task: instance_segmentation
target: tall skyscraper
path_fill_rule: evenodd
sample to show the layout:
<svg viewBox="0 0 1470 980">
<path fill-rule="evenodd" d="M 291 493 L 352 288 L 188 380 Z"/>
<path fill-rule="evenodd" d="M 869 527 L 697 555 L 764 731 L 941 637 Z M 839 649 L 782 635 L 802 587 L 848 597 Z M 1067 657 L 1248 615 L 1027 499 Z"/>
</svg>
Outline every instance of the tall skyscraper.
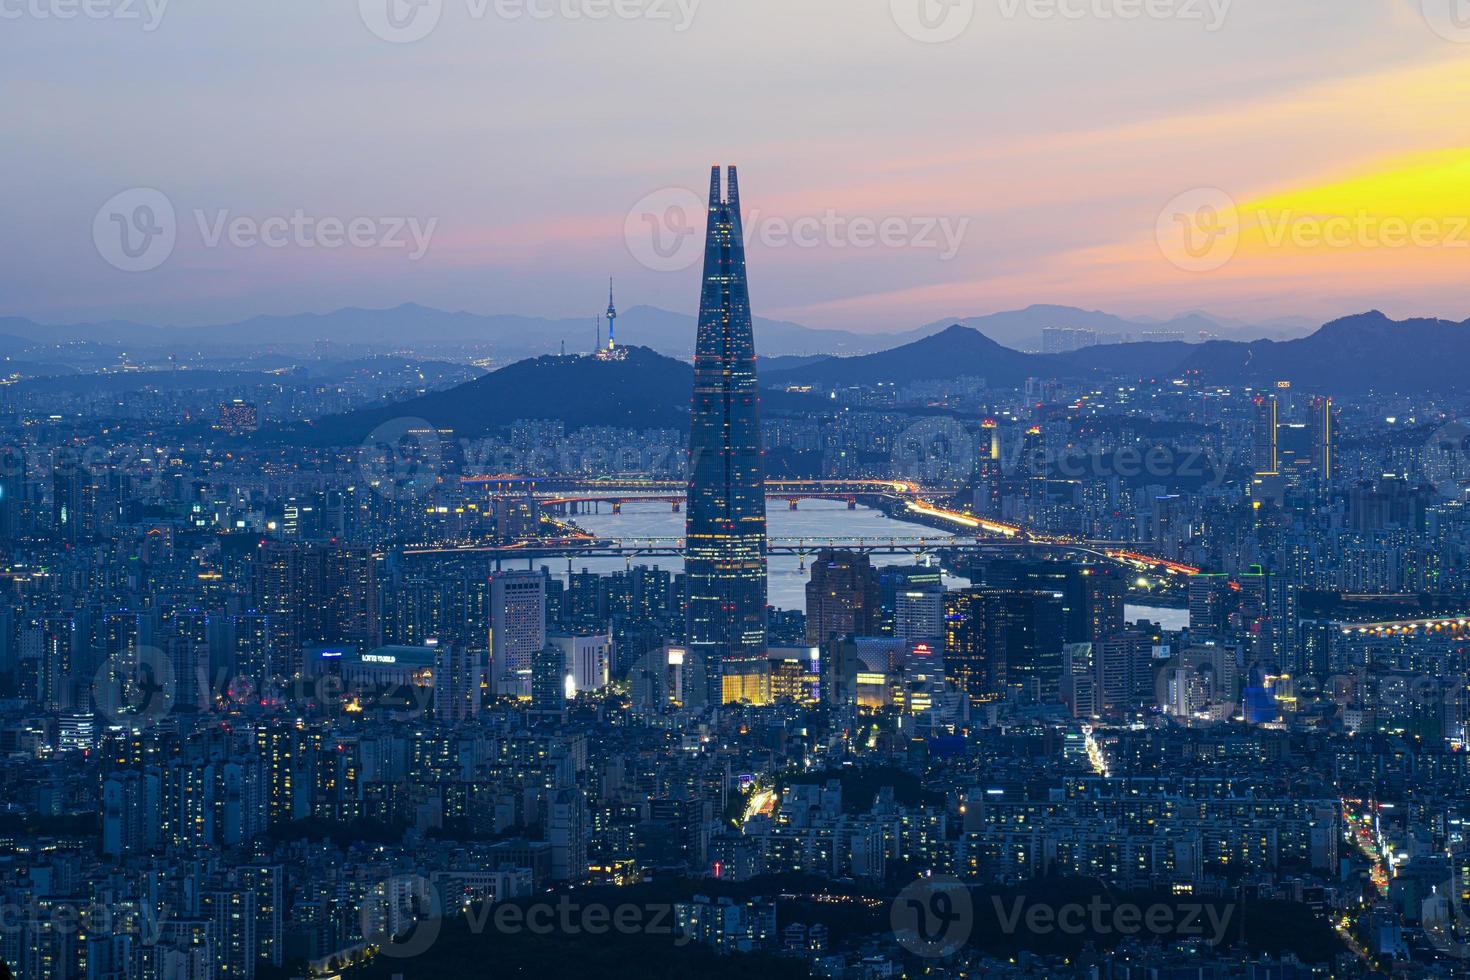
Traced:
<svg viewBox="0 0 1470 980">
<path fill-rule="evenodd" d="M 53 454 L 52 489 L 52 533 L 57 543 L 74 544 L 86 536 L 85 520 L 86 492 L 89 482 L 85 468 L 77 451 L 72 446 L 61 446 Z"/>
<path fill-rule="evenodd" d="M 870 636 L 876 634 L 879 620 L 879 585 L 877 575 L 866 554 L 823 548 L 812 564 L 811 577 L 806 587 L 807 644 L 821 646 L 834 636 Z"/>
<path fill-rule="evenodd" d="M 567 706 L 567 678 L 569 674 L 565 652 L 560 646 L 548 645 L 532 654 L 530 692 L 531 708 L 534 713 L 541 715 L 563 715 Z"/>
<path fill-rule="evenodd" d="M 10 542 L 20 537 L 23 531 L 27 468 L 25 450 L 16 446 L 8 445 L 0 449 L 0 542 Z"/>
<path fill-rule="evenodd" d="M 702 290 L 696 347 L 686 515 L 687 635 L 691 653 L 702 661 L 709 696 L 716 704 L 739 698 L 751 691 L 751 677 L 764 669 L 767 625 L 766 520 L 755 350 L 746 273 L 737 171 L 729 167 L 727 191 L 722 195 L 720 167 L 712 170 Z"/>
<path fill-rule="evenodd" d="M 469 650 L 452 643 L 440 643 L 435 651 L 433 703 L 436 719 L 447 722 L 462 722 L 474 720 L 482 708 L 482 690 L 486 677 L 485 654 L 481 651 Z"/>
<path fill-rule="evenodd" d="M 897 638 L 912 642 L 938 640 L 944 636 L 944 607 L 945 589 L 941 583 L 924 583 L 897 590 L 895 595 L 894 634 Z"/>
<path fill-rule="evenodd" d="M 1061 597 L 1049 592 L 977 588 L 949 592 L 945 599 L 945 643 L 944 658 L 946 675 L 974 704 L 1016 697 L 1027 702 L 1055 702 L 1059 695 L 1062 649 L 1065 644 L 1064 617 Z"/>
<path fill-rule="evenodd" d="M 1300 584 L 1289 575 L 1274 571 L 1267 576 L 1266 593 L 1266 621 L 1261 625 L 1269 666 L 1292 675 L 1299 675 L 1304 668 L 1300 638 L 1301 625 L 1300 610 Z"/>
<path fill-rule="evenodd" d="M 1092 652 L 1096 683 L 1096 709 L 1100 711 L 1125 711 L 1151 705 L 1155 697 L 1155 680 L 1152 657 L 1155 639 L 1145 632 L 1129 630 L 1110 637 L 1094 647 Z"/>
<path fill-rule="evenodd" d="M 489 644 L 493 693 L 498 696 L 530 697 L 533 657 L 546 646 L 545 575 L 540 572 L 524 571 L 506 571 L 492 575 L 490 600 L 491 624 Z"/>
<path fill-rule="evenodd" d="M 288 677 L 296 676 L 302 664 L 303 620 L 303 551 L 297 544 L 263 539 L 255 551 L 252 583 L 254 609 L 267 617 L 267 648 L 270 656 L 260 666 Z"/>
<path fill-rule="evenodd" d="M 1333 398 L 1322 396 L 1312 399 L 1309 405 L 1308 428 L 1311 434 L 1313 466 L 1323 483 L 1332 483 L 1337 475 L 1338 466 L 1336 440 L 1337 421 Z"/>
<path fill-rule="evenodd" d="M 1058 596 L 1062 602 L 1066 643 L 1092 642 L 1096 644 L 1124 627 L 1126 587 L 1116 570 L 1105 566 L 1063 561 L 1003 558 L 987 562 L 978 571 L 978 580 L 993 588 L 1009 590 L 1050 592 Z"/>
<path fill-rule="evenodd" d="M 1252 436 L 1252 460 L 1255 472 L 1259 475 L 1275 475 L 1278 471 L 1278 436 L 1279 414 L 1278 399 L 1273 395 L 1259 395 L 1254 398 L 1254 414 Z"/>
</svg>

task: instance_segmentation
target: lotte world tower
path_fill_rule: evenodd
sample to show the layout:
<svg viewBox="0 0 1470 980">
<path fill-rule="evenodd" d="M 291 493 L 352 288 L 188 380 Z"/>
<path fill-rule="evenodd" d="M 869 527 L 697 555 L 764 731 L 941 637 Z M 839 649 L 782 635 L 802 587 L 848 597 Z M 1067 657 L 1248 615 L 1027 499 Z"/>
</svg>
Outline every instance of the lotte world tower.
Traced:
<svg viewBox="0 0 1470 980">
<path fill-rule="evenodd" d="M 695 363 L 686 515 L 687 639 L 690 651 L 703 666 L 710 703 L 764 699 L 767 618 L 766 513 L 755 350 L 747 280 L 737 170 L 728 167 L 728 185 L 722 194 L 720 167 L 712 171 Z"/>
</svg>

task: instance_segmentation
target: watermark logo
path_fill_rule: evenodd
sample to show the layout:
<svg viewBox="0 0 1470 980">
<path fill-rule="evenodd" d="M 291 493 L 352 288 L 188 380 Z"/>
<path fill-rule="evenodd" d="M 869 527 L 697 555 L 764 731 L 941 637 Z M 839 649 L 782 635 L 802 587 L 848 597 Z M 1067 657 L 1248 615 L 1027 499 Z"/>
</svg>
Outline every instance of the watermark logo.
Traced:
<svg viewBox="0 0 1470 980">
<path fill-rule="evenodd" d="M 1237 207 L 1230 195 L 1218 188 L 1197 188 L 1175 196 L 1161 211 L 1156 222 L 1156 241 L 1161 252 L 1170 263 L 1187 272 L 1205 272 L 1217 270 L 1230 262 L 1239 248 L 1241 229 Z"/>
<path fill-rule="evenodd" d="M 974 928 L 974 909 L 969 889 L 959 879 L 943 876 L 921 878 L 907 886 L 898 895 L 890 908 L 890 924 L 898 943 L 915 955 L 927 958 L 943 958 L 955 953 L 968 942 Z"/>
<path fill-rule="evenodd" d="M 1234 696 L 1236 687 L 1217 674 L 1212 663 L 1180 663 L 1159 667 L 1155 672 L 1155 694 L 1154 703 L 1162 708 L 1166 714 L 1179 719 L 1188 718 L 1221 722 L 1237 717 L 1242 707 Z"/>
<path fill-rule="evenodd" d="M 938 44 L 955 40 L 964 34 L 974 21 L 977 9 L 976 0 L 890 0 L 890 13 L 896 25 L 910 38 L 921 43 Z"/>
<path fill-rule="evenodd" d="M 922 420 L 908 427 L 896 440 L 891 451 L 891 469 L 894 476 L 908 478 L 927 483 L 960 483 L 972 476 L 978 463 L 975 439 L 959 421 L 947 418 L 933 418 Z"/>
<path fill-rule="evenodd" d="M 1421 0 L 1423 16 L 1431 29 L 1439 36 L 1449 41 L 1460 44 L 1470 44 L 1470 0 Z"/>
<path fill-rule="evenodd" d="M 113 196 L 97 211 L 93 224 L 93 239 L 99 255 L 112 266 L 124 272 L 145 272 L 158 268 L 171 256 L 176 245 L 178 229 L 176 212 L 170 199 L 160 191 L 152 188 L 132 188 Z"/>
<path fill-rule="evenodd" d="M 173 666 L 164 652 L 153 647 L 139 646 L 112 652 L 93 677 L 92 692 L 95 709 L 113 724 L 137 730 L 145 729 L 168 715 L 174 704 L 176 686 Z"/>
<path fill-rule="evenodd" d="M 437 484 L 444 470 L 443 447 L 439 433 L 431 424 L 421 418 L 395 418 L 378 426 L 365 440 L 359 449 L 358 460 L 359 473 L 375 492 L 389 499 L 409 500 L 422 498 Z"/>
<path fill-rule="evenodd" d="M 203 248 L 337 250 L 345 247 L 406 252 L 408 261 L 418 261 L 427 254 L 438 226 L 438 218 L 421 219 L 415 216 L 351 216 L 315 215 L 299 207 L 286 214 L 259 216 L 237 214 L 228 209 L 193 209 L 193 227 Z M 171 199 L 161 191 L 151 188 L 133 188 L 115 195 L 98 210 L 93 223 L 93 239 L 99 255 L 112 266 L 124 272 L 147 272 L 158 268 L 170 259 L 180 238 L 180 220 Z"/>
<path fill-rule="evenodd" d="M 28 471 L 27 451 L 25 447 L 8 443 L 0 446 L 0 480 L 5 480 L 8 488 L 13 486 L 9 481 L 24 477 Z M 15 493 L 14 489 L 10 489 L 5 492 Z"/>
<path fill-rule="evenodd" d="M 362 935 L 378 954 L 393 959 L 410 959 L 428 952 L 438 940 L 443 924 L 443 914 L 438 891 L 429 880 L 420 875 L 408 874 L 392 877 L 374 887 L 365 897 L 360 909 L 360 923 Z"/>
<path fill-rule="evenodd" d="M 702 249 L 702 221 L 707 212 L 707 205 L 695 192 L 687 188 L 672 187 L 661 189 L 645 196 L 632 207 L 625 218 L 624 235 L 625 243 L 632 257 L 646 268 L 656 272 L 671 272 L 689 269 L 697 263 Z"/>
<path fill-rule="evenodd" d="M 440 22 L 443 12 L 443 0 L 359 0 L 359 13 L 363 23 L 372 34 L 385 41 L 397 44 L 412 43 L 423 39 L 433 32 Z"/>
<path fill-rule="evenodd" d="M 1470 423 L 1457 420 L 1442 426 L 1432 434 L 1423 447 L 1422 464 L 1425 477 L 1442 497 L 1454 499 L 1463 497 L 1470 488 Z"/>
</svg>

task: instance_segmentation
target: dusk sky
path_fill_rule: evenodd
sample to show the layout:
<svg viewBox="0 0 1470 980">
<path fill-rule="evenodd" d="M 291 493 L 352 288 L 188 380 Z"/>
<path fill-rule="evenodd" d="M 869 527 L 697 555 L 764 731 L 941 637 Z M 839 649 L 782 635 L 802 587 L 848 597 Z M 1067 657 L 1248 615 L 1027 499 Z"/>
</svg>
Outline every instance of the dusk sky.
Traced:
<svg viewBox="0 0 1470 980">
<path fill-rule="evenodd" d="M 606 277 L 617 276 L 620 305 L 694 310 L 699 274 L 673 246 L 663 255 L 645 239 L 657 229 L 677 246 L 682 203 L 705 192 L 711 163 L 740 165 L 755 313 L 821 327 L 884 331 L 1046 302 L 1162 317 L 1196 308 L 1252 321 L 1296 314 L 1322 319 L 1375 306 L 1393 315 L 1470 316 L 1470 18 L 1464 0 L 960 0 L 696 0 L 501 0 L 426 0 L 253 0 L 237 4 L 90 0 L 99 15 L 61 19 L 66 0 L 0 0 L 0 170 L 7 178 L 0 255 L 0 312 L 54 323 L 120 318 L 179 325 L 407 302 L 478 312 L 590 318 L 605 303 Z M 139 217 L 137 188 L 157 190 L 173 211 L 173 246 L 147 271 L 123 271 L 102 237 Z M 1168 229 L 1221 201 L 1231 234 L 1180 260 Z M 312 225 L 277 249 L 254 240 L 297 212 Z M 360 242 L 328 249 L 331 223 L 357 220 Z M 922 1 L 950 40 L 923 39 Z"/>
</svg>

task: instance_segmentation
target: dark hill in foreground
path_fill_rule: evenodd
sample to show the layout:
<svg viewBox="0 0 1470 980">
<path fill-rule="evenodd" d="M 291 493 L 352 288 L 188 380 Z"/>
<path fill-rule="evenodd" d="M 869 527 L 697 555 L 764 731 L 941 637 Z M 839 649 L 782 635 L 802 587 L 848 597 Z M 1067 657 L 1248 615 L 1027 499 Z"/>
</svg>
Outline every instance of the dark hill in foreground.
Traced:
<svg viewBox="0 0 1470 980">
<path fill-rule="evenodd" d="M 634 429 L 662 428 L 685 429 L 689 424 L 693 371 L 690 364 L 663 356 L 646 348 L 630 347 L 622 361 L 602 361 L 583 356 L 545 356 L 518 362 L 464 384 L 399 403 L 333 416 L 289 433 L 292 438 L 317 445 L 345 445 L 362 441 L 379 426 L 394 419 L 421 419 L 462 437 L 477 438 L 521 419 L 560 419 L 569 431 L 590 426 L 606 426 Z M 803 396 L 768 391 L 763 397 L 763 406 L 772 410 L 798 408 L 808 400 Z"/>
<path fill-rule="evenodd" d="M 624 361 L 601 361 L 582 356 L 546 356 L 520 361 L 468 383 L 399 403 L 332 416 L 302 430 L 305 440 L 320 444 L 344 444 L 361 441 L 379 425 L 397 418 L 417 418 L 465 437 L 478 437 L 520 419 L 561 419 L 568 429 L 599 425 L 633 428 L 682 428 L 688 424 L 692 367 L 644 348 L 630 348 Z"/>
</svg>

